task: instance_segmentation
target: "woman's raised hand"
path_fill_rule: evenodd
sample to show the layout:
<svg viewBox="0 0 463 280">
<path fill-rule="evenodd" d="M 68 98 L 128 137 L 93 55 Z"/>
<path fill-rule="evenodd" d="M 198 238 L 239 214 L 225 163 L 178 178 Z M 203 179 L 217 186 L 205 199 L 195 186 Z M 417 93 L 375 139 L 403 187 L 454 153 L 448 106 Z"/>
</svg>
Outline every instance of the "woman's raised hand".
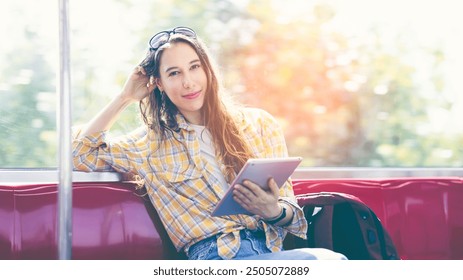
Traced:
<svg viewBox="0 0 463 280">
<path fill-rule="evenodd" d="M 154 76 L 147 77 L 145 69 L 141 66 L 136 66 L 133 70 L 127 79 L 121 93 L 121 97 L 126 100 L 134 102 L 139 101 L 147 96 L 155 89 L 156 85 Z"/>
<path fill-rule="evenodd" d="M 133 102 L 139 101 L 147 96 L 155 89 L 156 85 L 154 77 L 150 78 L 147 76 L 145 71 L 141 66 L 137 66 L 132 72 L 127 79 L 121 93 L 113 98 L 111 102 L 107 105 L 86 125 L 79 135 L 80 138 L 90 134 L 110 129 L 113 124 L 116 120 L 121 112 L 130 104 Z"/>
</svg>

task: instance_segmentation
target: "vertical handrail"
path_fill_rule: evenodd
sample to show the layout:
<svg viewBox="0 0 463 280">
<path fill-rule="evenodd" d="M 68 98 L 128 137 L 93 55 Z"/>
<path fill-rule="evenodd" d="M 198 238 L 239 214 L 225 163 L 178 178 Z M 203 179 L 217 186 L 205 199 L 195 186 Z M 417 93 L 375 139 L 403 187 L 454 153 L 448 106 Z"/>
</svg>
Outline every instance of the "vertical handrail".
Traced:
<svg viewBox="0 0 463 280">
<path fill-rule="evenodd" d="M 71 111 L 70 88 L 70 48 L 69 39 L 68 0 L 59 0 L 59 47 L 60 51 L 59 60 L 59 86 L 57 116 L 58 137 L 59 149 L 59 174 L 58 197 L 58 253 L 59 259 L 71 259 L 72 243 L 72 186 L 71 141 Z"/>
</svg>

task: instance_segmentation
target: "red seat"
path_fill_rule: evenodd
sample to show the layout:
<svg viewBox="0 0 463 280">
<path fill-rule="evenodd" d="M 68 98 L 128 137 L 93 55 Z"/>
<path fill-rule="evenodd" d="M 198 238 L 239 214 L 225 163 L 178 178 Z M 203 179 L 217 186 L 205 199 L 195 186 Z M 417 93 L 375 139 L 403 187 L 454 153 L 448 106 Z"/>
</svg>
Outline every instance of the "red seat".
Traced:
<svg viewBox="0 0 463 280">
<path fill-rule="evenodd" d="M 134 185 L 116 182 L 110 183 L 74 183 L 73 190 L 73 236 L 72 259 L 170 259 L 183 258 L 182 254 L 178 254 L 174 248 L 151 204 L 146 197 L 141 197 L 134 192 Z M 55 184 L 50 185 L 30 185 L 7 187 L 2 187 L 0 197 L 0 217 L 2 222 L 0 226 L 0 259 L 57 259 L 57 253 L 57 188 Z"/>
<path fill-rule="evenodd" d="M 461 178 L 401 178 L 397 179 L 364 179 L 294 180 L 294 190 L 296 194 L 320 192 L 342 192 L 356 196 L 369 206 L 380 219 L 394 241 L 401 259 L 463 259 L 463 189 L 463 184 Z M 156 213 L 148 199 L 136 194 L 134 184 L 118 182 L 100 182 L 96 183 L 73 183 L 73 243 L 72 258 L 78 259 L 185 259 L 184 253 L 177 253 L 166 233 Z M 57 188 L 55 184 L 31 184 L 29 185 L 0 185 L 0 259 L 57 259 L 56 233 L 57 229 Z M 284 242 L 286 246 L 291 247 L 290 238 Z"/>
<path fill-rule="evenodd" d="M 0 259 L 11 259 L 12 255 L 14 235 L 14 205 L 13 188 L 6 186 L 0 186 Z"/>
<path fill-rule="evenodd" d="M 296 194 L 326 191 L 348 193 L 356 196 L 368 205 L 380 219 L 392 238 L 402 259 L 463 259 L 463 206 L 461 202 L 463 198 L 463 184 L 461 178 L 410 178 L 363 180 L 359 179 L 313 180 L 294 180 L 294 189 Z"/>
</svg>

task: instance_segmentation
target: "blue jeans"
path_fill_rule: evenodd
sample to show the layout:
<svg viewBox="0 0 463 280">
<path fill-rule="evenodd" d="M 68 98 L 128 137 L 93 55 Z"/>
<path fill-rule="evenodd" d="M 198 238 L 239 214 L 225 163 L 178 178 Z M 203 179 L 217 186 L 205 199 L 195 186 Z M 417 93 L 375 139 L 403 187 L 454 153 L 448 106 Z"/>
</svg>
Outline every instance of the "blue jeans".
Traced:
<svg viewBox="0 0 463 280">
<path fill-rule="evenodd" d="M 265 234 L 260 231 L 253 231 L 245 229 L 240 231 L 241 245 L 234 259 L 251 260 L 316 260 L 320 259 L 327 260 L 346 260 L 345 256 L 327 249 L 317 248 L 306 248 L 275 252 L 271 252 L 266 246 Z M 218 260 L 222 259 L 218 254 L 216 236 L 213 236 L 200 241 L 190 247 L 188 253 L 188 258 L 191 260 Z"/>
</svg>

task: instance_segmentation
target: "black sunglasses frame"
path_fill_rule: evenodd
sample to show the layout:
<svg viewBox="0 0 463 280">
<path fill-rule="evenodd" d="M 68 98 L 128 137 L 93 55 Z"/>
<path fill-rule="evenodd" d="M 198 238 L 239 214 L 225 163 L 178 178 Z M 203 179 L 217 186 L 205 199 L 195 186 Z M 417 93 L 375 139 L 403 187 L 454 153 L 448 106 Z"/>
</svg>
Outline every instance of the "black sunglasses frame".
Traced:
<svg viewBox="0 0 463 280">
<path fill-rule="evenodd" d="M 151 38 L 149 41 L 149 50 L 152 51 L 156 51 L 163 45 L 169 41 L 171 34 L 179 34 L 192 38 L 196 38 L 196 34 L 194 30 L 190 28 L 181 26 L 177 27 L 176 27 L 171 30 L 162 31 L 157 33 L 153 36 Z"/>
</svg>

